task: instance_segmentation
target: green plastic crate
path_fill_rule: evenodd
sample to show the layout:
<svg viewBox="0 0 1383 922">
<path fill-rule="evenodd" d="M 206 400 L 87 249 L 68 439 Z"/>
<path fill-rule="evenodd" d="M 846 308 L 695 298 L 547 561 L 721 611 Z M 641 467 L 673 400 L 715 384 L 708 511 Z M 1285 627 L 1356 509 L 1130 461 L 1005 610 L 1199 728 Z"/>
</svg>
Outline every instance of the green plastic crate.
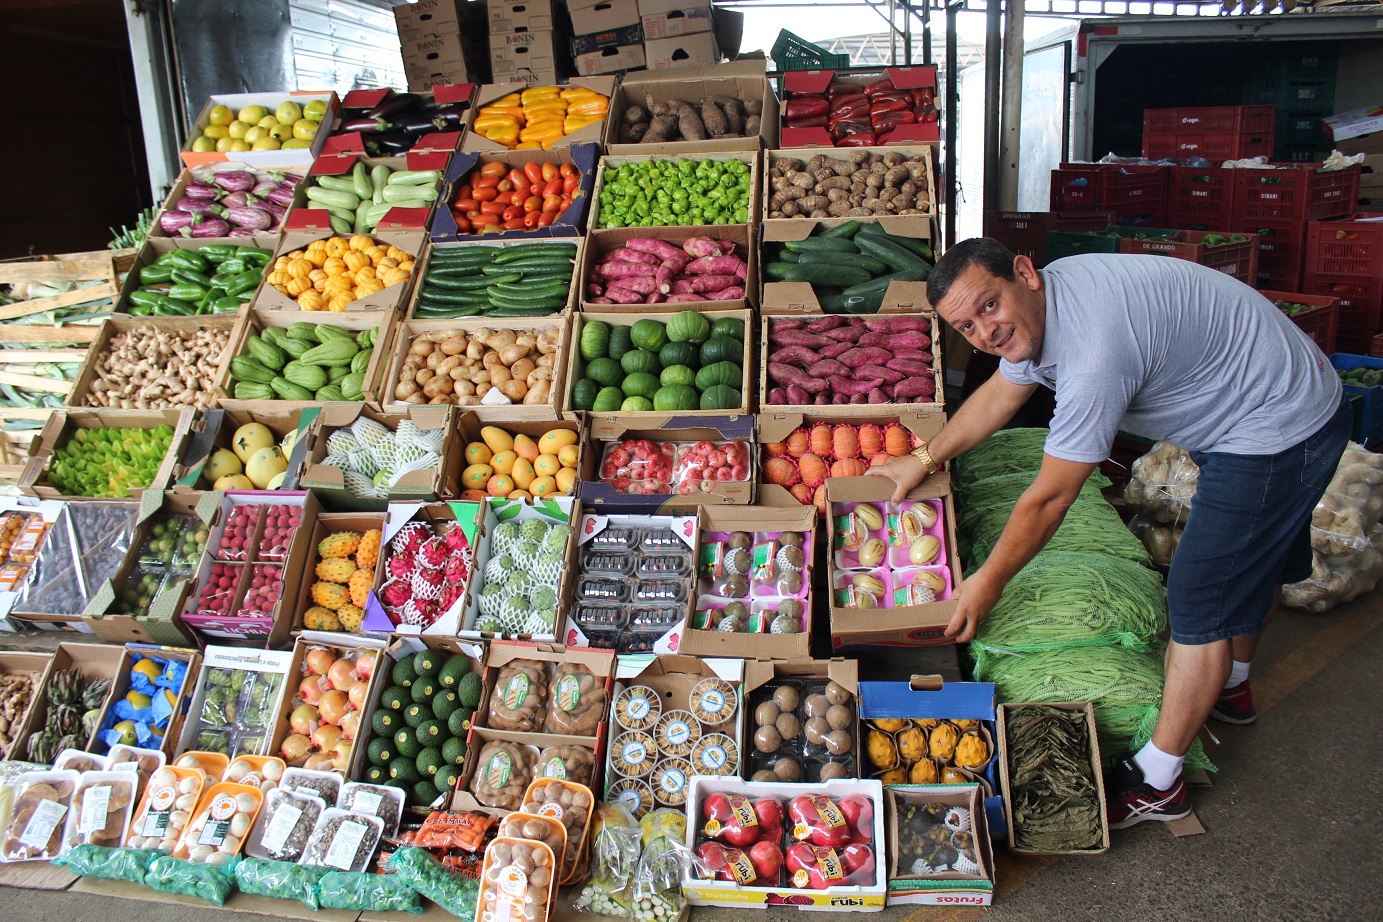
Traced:
<svg viewBox="0 0 1383 922">
<path fill-rule="evenodd" d="M 850 65 L 849 54 L 831 53 L 814 44 L 806 41 L 786 30 L 782 30 L 771 51 L 771 55 L 778 69 L 783 71 L 818 70 L 846 68 Z"/>
</svg>

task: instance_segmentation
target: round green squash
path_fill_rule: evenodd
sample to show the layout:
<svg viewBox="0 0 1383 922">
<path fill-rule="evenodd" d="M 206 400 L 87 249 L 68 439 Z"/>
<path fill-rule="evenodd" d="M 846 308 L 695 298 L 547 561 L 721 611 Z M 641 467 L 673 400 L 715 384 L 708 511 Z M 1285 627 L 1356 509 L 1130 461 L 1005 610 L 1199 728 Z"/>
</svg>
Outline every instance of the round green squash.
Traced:
<svg viewBox="0 0 1383 922">
<path fill-rule="evenodd" d="M 582 329 L 579 346 L 579 350 L 582 358 L 589 362 L 595 359 L 607 356 L 610 338 L 610 326 L 599 320 L 587 322 Z"/>
<path fill-rule="evenodd" d="M 631 333 L 631 341 L 635 347 L 657 353 L 669 340 L 664 324 L 658 321 L 649 319 L 641 319 L 634 324 Z"/>
<path fill-rule="evenodd" d="M 699 407 L 699 397 L 697 393 L 692 387 L 681 385 L 659 387 L 653 397 L 654 409 L 660 412 L 694 410 Z"/>
<path fill-rule="evenodd" d="M 666 332 L 669 340 L 675 342 L 682 342 L 699 343 L 705 341 L 711 334 L 711 325 L 705 316 L 695 311 L 682 311 L 673 316 L 667 323 Z"/>
</svg>

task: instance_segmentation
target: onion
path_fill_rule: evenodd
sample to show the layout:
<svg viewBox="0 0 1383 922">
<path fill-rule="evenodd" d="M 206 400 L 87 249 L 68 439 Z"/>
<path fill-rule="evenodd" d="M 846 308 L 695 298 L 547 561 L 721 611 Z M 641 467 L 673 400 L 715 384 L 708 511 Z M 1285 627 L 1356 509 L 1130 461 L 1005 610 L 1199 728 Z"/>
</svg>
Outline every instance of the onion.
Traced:
<svg viewBox="0 0 1383 922">
<path fill-rule="evenodd" d="M 307 756 L 311 745 L 310 739 L 305 735 L 295 733 L 285 738 L 280 750 L 280 754 L 285 761 L 291 763 L 300 761 Z"/>
</svg>

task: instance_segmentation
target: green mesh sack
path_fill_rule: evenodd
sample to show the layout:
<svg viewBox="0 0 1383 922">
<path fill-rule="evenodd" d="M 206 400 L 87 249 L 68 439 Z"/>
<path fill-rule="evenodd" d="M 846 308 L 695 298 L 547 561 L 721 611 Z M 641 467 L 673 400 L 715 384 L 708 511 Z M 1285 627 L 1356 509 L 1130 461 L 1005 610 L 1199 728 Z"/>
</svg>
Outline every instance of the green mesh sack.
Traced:
<svg viewBox="0 0 1383 922">
<path fill-rule="evenodd" d="M 331 909 L 378 912 L 397 911 L 419 914 L 424 912 L 419 894 L 405 881 L 394 875 L 384 875 L 365 872 L 343 872 L 331 871 L 323 875 L 319 883 L 319 898 L 322 909 Z"/>
<path fill-rule="evenodd" d="M 299 865 L 295 863 L 275 860 L 247 858 L 235 866 L 235 878 L 237 887 L 246 894 L 285 899 L 297 899 L 315 910 L 319 908 L 318 883 L 327 870 L 320 867 Z"/>
<path fill-rule="evenodd" d="M 150 864 L 164 853 L 157 849 L 111 848 L 88 844 L 78 844 L 70 849 L 65 855 L 52 862 L 57 865 L 65 865 L 70 872 L 78 876 L 143 883 Z"/>
<path fill-rule="evenodd" d="M 226 863 L 219 865 L 194 862 L 162 855 L 152 861 L 144 880 L 144 884 L 162 892 L 199 898 L 221 907 L 235 886 L 234 867 L 238 859 L 232 856 Z"/>
</svg>

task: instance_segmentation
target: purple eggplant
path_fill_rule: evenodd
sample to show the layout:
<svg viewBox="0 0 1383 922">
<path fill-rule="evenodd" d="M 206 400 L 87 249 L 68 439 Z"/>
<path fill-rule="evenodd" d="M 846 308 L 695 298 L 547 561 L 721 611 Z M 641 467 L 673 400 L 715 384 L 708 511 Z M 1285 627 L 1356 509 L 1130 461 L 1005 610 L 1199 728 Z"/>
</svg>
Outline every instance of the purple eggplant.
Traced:
<svg viewBox="0 0 1383 922">
<path fill-rule="evenodd" d="M 294 187 L 305 179 L 304 175 L 295 173 L 284 173 L 282 174 L 273 174 L 279 176 L 279 182 L 289 184 Z"/>
<path fill-rule="evenodd" d="M 188 183 L 184 189 L 184 197 L 199 200 L 216 200 L 224 191 L 209 183 L 193 180 Z"/>
<path fill-rule="evenodd" d="M 285 216 L 287 210 L 285 207 L 270 201 L 266 201 L 255 207 L 257 207 L 267 211 L 274 215 L 275 219 L 280 220 Z"/>
<path fill-rule="evenodd" d="M 266 201 L 285 207 L 289 206 L 293 203 L 295 195 L 295 190 L 291 187 L 281 183 L 277 188 L 268 193 L 266 197 Z"/>
<path fill-rule="evenodd" d="M 466 113 L 470 107 L 468 102 L 460 102 L 439 107 L 434 115 L 433 122 L 440 131 L 451 131 L 459 129 Z"/>
<path fill-rule="evenodd" d="M 201 238 L 224 237 L 230 235 L 231 227 L 225 220 L 213 217 L 191 225 L 180 232 L 185 236 L 195 238 Z"/>
<path fill-rule="evenodd" d="M 190 212 L 181 211 L 174 209 L 169 209 L 162 214 L 159 219 L 159 225 L 165 233 L 171 235 L 176 234 L 189 227 L 194 222 L 194 215 Z"/>
<path fill-rule="evenodd" d="M 444 121 L 440 127 L 434 114 L 422 113 L 409 116 L 398 123 L 397 128 L 409 134 L 416 135 L 440 130 L 445 125 Z"/>
<path fill-rule="evenodd" d="M 254 204 L 249 193 L 243 192 L 234 192 L 226 195 L 219 203 L 222 206 L 228 208 L 239 208 Z"/>
<path fill-rule="evenodd" d="M 371 151 L 372 145 L 378 152 L 371 155 L 376 156 L 392 156 L 406 152 L 412 147 L 413 139 L 401 131 L 394 131 L 377 135 L 365 139 L 365 144 L 367 151 Z"/>
<path fill-rule="evenodd" d="M 341 132 L 346 133 L 356 132 L 363 133 L 379 133 L 389 131 L 394 127 L 392 123 L 382 118 L 370 118 L 352 119 L 344 122 L 341 127 Z"/>
<path fill-rule="evenodd" d="M 400 118 L 414 112 L 423 106 L 423 98 L 417 94 L 409 93 L 403 93 L 387 98 L 370 110 L 369 117 L 389 121 L 396 121 Z"/>
<path fill-rule="evenodd" d="M 253 173 L 242 171 L 230 171 L 232 172 L 217 173 L 211 178 L 214 183 L 227 191 L 234 192 L 238 191 L 247 192 L 254 188 L 257 182 L 256 178 Z"/>
<path fill-rule="evenodd" d="M 256 184 L 250 193 L 256 196 L 262 198 L 279 185 L 278 181 L 272 180 L 263 180 Z"/>
<path fill-rule="evenodd" d="M 256 235 L 257 231 L 244 227 L 232 227 L 226 235 L 228 237 L 251 237 Z"/>
<path fill-rule="evenodd" d="M 253 230 L 264 230 L 274 221 L 271 213 L 256 207 L 240 207 L 238 208 L 229 208 L 225 214 L 226 219 L 235 225 L 249 228 Z"/>
<path fill-rule="evenodd" d="M 219 206 L 209 201 L 184 198 L 175 205 L 176 210 L 192 214 L 217 214 L 219 211 Z"/>
</svg>

